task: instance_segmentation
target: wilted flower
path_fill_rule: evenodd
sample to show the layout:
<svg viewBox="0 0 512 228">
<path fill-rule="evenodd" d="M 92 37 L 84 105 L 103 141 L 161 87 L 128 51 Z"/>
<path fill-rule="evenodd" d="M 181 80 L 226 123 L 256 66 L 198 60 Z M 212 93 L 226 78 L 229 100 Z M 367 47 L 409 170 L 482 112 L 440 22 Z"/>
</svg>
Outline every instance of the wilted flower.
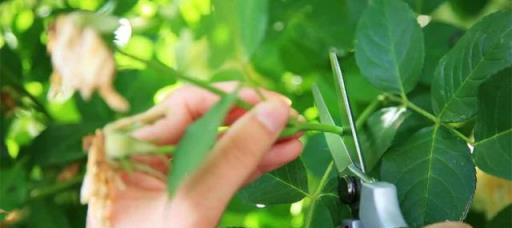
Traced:
<svg viewBox="0 0 512 228">
<path fill-rule="evenodd" d="M 84 204 L 89 203 L 88 213 L 89 219 L 101 227 L 111 227 L 111 214 L 112 191 L 116 184 L 120 182 L 114 170 L 110 165 L 106 157 L 104 143 L 104 135 L 99 129 L 95 135 L 88 138 L 90 144 L 88 154 L 87 169 L 81 189 L 81 202 Z"/>
<path fill-rule="evenodd" d="M 128 165 L 134 169 L 130 171 L 141 172 L 164 181 L 165 177 L 164 173 L 142 163 L 138 164 L 137 160 L 123 160 L 130 159 L 135 155 L 149 155 L 147 154 L 160 155 L 167 154 L 174 148 L 171 146 L 157 146 L 145 141 L 138 140 L 129 135 L 129 133 L 117 131 L 114 128 L 109 130 L 97 130 L 95 135 L 85 137 L 83 141 L 84 149 L 88 150 L 88 158 L 86 172 L 81 189 L 81 203 L 89 205 L 88 212 L 88 221 L 98 227 L 111 227 L 112 200 L 114 200 L 116 191 L 125 188 L 124 184 L 118 173 L 123 170 L 123 166 L 118 163 L 121 160 L 128 161 Z"/>
<path fill-rule="evenodd" d="M 115 62 L 111 51 L 105 44 L 95 28 L 86 25 L 84 21 L 91 17 L 89 14 L 81 13 L 73 13 L 59 16 L 50 27 L 48 37 L 48 50 L 51 55 L 52 64 L 54 69 L 50 80 L 51 86 L 48 96 L 50 100 L 64 100 L 69 98 L 77 89 L 85 100 L 89 99 L 94 91 L 97 90 L 101 96 L 111 108 L 117 111 L 127 111 L 129 107 L 128 103 L 115 89 L 112 84 L 115 74 Z"/>
</svg>

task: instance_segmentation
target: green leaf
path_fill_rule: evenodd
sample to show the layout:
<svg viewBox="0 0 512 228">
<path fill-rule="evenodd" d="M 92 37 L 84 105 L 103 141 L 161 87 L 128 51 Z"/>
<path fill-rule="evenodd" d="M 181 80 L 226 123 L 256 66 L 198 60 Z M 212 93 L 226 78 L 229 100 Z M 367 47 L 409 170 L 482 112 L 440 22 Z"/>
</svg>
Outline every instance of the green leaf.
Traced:
<svg viewBox="0 0 512 228">
<path fill-rule="evenodd" d="M 423 64 L 424 54 L 424 48 L 423 35 L 414 13 L 407 4 L 399 0 L 373 0 L 364 12 L 358 25 L 356 33 L 356 61 L 364 77 L 368 80 L 376 87 L 385 91 L 404 95 L 415 87 L 418 81 Z"/>
<path fill-rule="evenodd" d="M 419 14 L 429 14 L 433 11 L 438 8 L 438 6 L 442 4 L 446 0 L 405 0 L 413 10 Z"/>
<path fill-rule="evenodd" d="M 79 124 L 54 124 L 49 126 L 39 135 L 35 138 L 28 148 L 22 150 L 22 152 L 31 156 L 34 162 L 42 166 L 63 164 L 86 157 L 86 155 L 82 148 L 82 138 L 88 134 L 92 133 L 97 125 L 96 123 L 83 122 Z"/>
<path fill-rule="evenodd" d="M 381 166 L 381 178 L 396 185 L 402 211 L 406 220 L 410 226 L 414 227 L 446 220 L 462 220 L 465 216 L 470 207 L 475 188 L 475 169 L 472 162 L 468 146 L 444 128 L 436 126 L 422 129 L 413 135 L 406 141 L 392 148 L 384 155 Z"/>
<path fill-rule="evenodd" d="M 404 120 L 400 125 L 396 133 L 392 144 L 399 144 L 400 142 L 407 141 L 409 137 L 421 129 L 432 125 L 432 121 L 414 111 L 408 111 L 408 113 Z M 409 95 L 409 101 L 429 112 L 431 112 L 431 104 L 430 93 L 428 92 L 416 94 L 414 92 Z"/>
<path fill-rule="evenodd" d="M 156 92 L 161 88 L 165 86 L 170 85 L 175 82 L 174 78 L 168 75 L 162 75 L 150 70 L 136 70 L 131 69 L 127 70 L 121 70 L 117 73 L 114 84 L 116 88 L 124 98 L 130 102 L 130 108 L 129 112 L 123 115 L 131 115 L 145 111 L 154 105 L 153 98 Z M 96 92 L 89 101 L 85 101 L 79 96 L 75 95 L 74 97 L 77 107 L 80 112 L 83 121 L 96 122 L 101 124 L 95 127 L 99 127 L 111 121 L 120 115 L 111 110 Z"/>
<path fill-rule="evenodd" d="M 322 191 L 318 196 L 316 200 L 314 208 L 311 209 L 312 216 L 308 223 L 304 224 L 306 228 L 312 227 L 333 228 L 337 227 L 341 224 L 343 219 L 347 219 L 352 217 L 351 214 L 350 209 L 346 204 L 342 204 L 337 191 L 338 187 L 338 182 L 337 175 L 329 180 L 327 184 L 323 187 Z"/>
<path fill-rule="evenodd" d="M 22 69 L 21 60 L 17 53 L 6 45 L 4 45 L 0 50 L 0 73 L 2 76 L 2 84 L 14 84 L 12 83 L 20 84 L 23 74 Z"/>
<path fill-rule="evenodd" d="M 456 43 L 459 38 L 463 35 L 464 31 L 461 29 L 451 25 L 439 22 L 430 22 L 424 29 L 425 53 L 425 59 L 421 77 L 420 81 L 424 84 L 430 85 L 433 77 L 434 77 L 434 71 L 439 61 Z"/>
<path fill-rule="evenodd" d="M 231 1 L 213 0 L 215 27 L 211 30 L 210 38 L 213 45 L 217 50 L 223 50 L 234 51 L 228 49 L 237 49 L 241 48 L 242 54 L 247 57 L 251 56 L 254 51 L 260 44 L 264 38 L 267 26 L 268 16 L 268 4 L 267 0 L 237 0 Z"/>
<path fill-rule="evenodd" d="M 6 143 L 6 138 L 9 130 L 11 126 L 12 119 L 7 117 L 3 111 L 4 110 L 0 110 L 0 162 L 0 167 L 7 167 L 11 165 L 14 161 L 14 160 L 9 154 L 9 152 Z"/>
<path fill-rule="evenodd" d="M 308 173 L 320 179 L 324 173 L 325 169 L 329 164 L 332 160 L 332 157 L 329 151 L 329 148 L 327 144 L 325 134 L 319 133 L 308 137 L 303 150 L 302 154 L 302 158 L 306 167 L 309 171 Z"/>
<path fill-rule="evenodd" d="M 62 206 L 57 205 L 51 201 L 38 200 L 40 201 L 34 201 L 30 203 L 30 208 L 28 220 L 28 227 L 41 228 L 65 228 L 72 227 L 68 218 Z"/>
<path fill-rule="evenodd" d="M 328 146 L 335 165 L 339 173 L 347 172 L 347 168 L 352 162 L 349 152 L 347 148 L 340 135 L 325 132 L 325 135 Z M 312 89 L 315 101 L 315 105 L 318 109 L 321 123 L 331 125 L 335 125 L 333 120 L 322 97 L 321 93 L 318 87 L 315 85 Z"/>
<path fill-rule="evenodd" d="M 433 109 L 443 122 L 458 122 L 466 120 L 474 116 L 477 110 L 477 92 L 480 85 L 492 75 L 512 64 L 512 11 L 501 11 L 485 17 L 479 22 L 469 29 L 450 52 L 447 53 L 440 61 L 436 69 L 434 78 L 432 82 L 432 87 Z"/>
<path fill-rule="evenodd" d="M 239 0 L 239 8 L 238 12 L 240 27 L 240 38 L 245 51 L 248 56 L 252 55 L 252 54 L 262 41 L 264 37 L 267 26 L 268 16 L 267 17 L 268 7 L 268 0 Z"/>
<path fill-rule="evenodd" d="M 302 161 L 300 158 L 276 170 L 265 174 L 258 179 L 242 189 L 240 193 L 241 198 L 249 202 L 256 204 L 263 204 L 267 205 L 291 203 L 299 201 L 308 195 L 308 185 L 306 171 Z"/>
<path fill-rule="evenodd" d="M 511 88 L 512 82 L 512 68 L 507 68 L 482 85 L 478 97 L 479 111 L 474 132 L 476 141 L 473 155 L 476 165 L 482 170 L 493 175 L 512 180 L 512 109 L 512 92 Z"/>
<path fill-rule="evenodd" d="M 217 139 L 218 128 L 222 125 L 225 117 L 236 100 L 236 94 L 232 93 L 223 97 L 203 116 L 187 128 L 185 133 L 176 148 L 173 158 L 172 171 L 168 178 L 167 184 L 169 193 L 174 193 L 181 183 L 197 169 L 201 166 L 203 162 L 206 158 Z"/>
<path fill-rule="evenodd" d="M 42 82 L 47 82 L 50 75 L 52 71 L 51 62 L 49 54 L 47 53 L 46 42 L 44 43 L 39 39 L 34 39 L 34 37 L 39 37 L 42 33 L 46 33 L 46 23 L 42 20 L 35 20 L 29 29 L 18 35 L 17 36 L 19 42 L 18 47 L 19 52 L 25 61 L 31 63 L 23 66 L 29 66 L 29 71 L 24 74 L 26 80 L 34 80 Z"/>
<path fill-rule="evenodd" d="M 268 31 L 280 39 L 280 56 L 282 61 L 288 70 L 302 75 L 306 73 L 315 72 L 328 66 L 328 57 L 327 53 L 334 47 L 339 54 L 347 53 L 353 49 L 354 43 L 355 29 L 360 16 L 367 5 L 368 0 L 296 0 L 294 1 L 271 1 L 270 4 L 271 15 L 270 24 L 274 25 L 273 29 Z"/>
<path fill-rule="evenodd" d="M 28 176 L 21 163 L 18 163 L 13 166 L 9 168 L 3 167 L 0 171 L 0 208 L 7 211 L 21 208 L 24 202 L 28 199 L 29 194 L 29 187 Z"/>
<path fill-rule="evenodd" d="M 380 91 L 378 90 L 363 77 L 357 65 L 356 61 L 355 54 L 350 54 L 352 55 L 342 57 L 341 62 L 341 69 L 348 88 L 348 91 L 347 91 L 354 109 L 354 113 L 362 112 L 362 109 L 359 110 L 357 104 L 364 104 L 364 108 L 368 104 L 375 100 L 380 93 Z M 337 99 L 343 99 L 338 95 Z"/>
<path fill-rule="evenodd" d="M 130 110 L 128 114 L 135 114 L 146 110 L 154 105 L 153 98 L 156 92 L 164 86 L 170 85 L 176 81 L 175 78 L 168 75 L 163 75 L 151 70 L 122 70 L 117 73 L 115 84 L 118 90 L 130 103 Z"/>
<path fill-rule="evenodd" d="M 115 8 L 113 12 L 114 15 L 123 15 L 130 11 L 139 1 L 137 0 L 122 0 L 124 1 L 118 0 L 111 0 L 108 2 L 112 2 L 115 6 Z"/>
<path fill-rule="evenodd" d="M 495 217 L 490 220 L 486 226 L 486 228 L 493 228 L 504 227 L 502 228 L 508 227 L 512 227 L 512 205 L 510 205 L 500 211 Z"/>
<path fill-rule="evenodd" d="M 490 1 L 488 0 L 473 0 L 469 1 L 463 0 L 450 0 L 449 2 L 452 9 L 461 16 L 463 17 L 467 17 L 476 16 L 481 12 Z"/>
<path fill-rule="evenodd" d="M 338 227 L 343 219 L 352 217 L 350 214 L 350 210 L 347 205 L 341 204 L 338 193 L 338 178 L 337 171 L 333 169 L 333 162 L 324 167 L 323 174 L 313 193 L 309 196 L 310 204 L 305 215 L 305 223 L 303 227 L 307 228 L 316 227 Z"/>
<path fill-rule="evenodd" d="M 361 141 L 365 157 L 365 161 L 367 170 L 372 170 L 379 161 L 383 154 L 391 145 L 399 127 L 408 115 L 405 108 L 401 107 L 388 107 L 377 111 L 370 116 L 366 125 L 366 131 L 361 131 Z"/>
</svg>

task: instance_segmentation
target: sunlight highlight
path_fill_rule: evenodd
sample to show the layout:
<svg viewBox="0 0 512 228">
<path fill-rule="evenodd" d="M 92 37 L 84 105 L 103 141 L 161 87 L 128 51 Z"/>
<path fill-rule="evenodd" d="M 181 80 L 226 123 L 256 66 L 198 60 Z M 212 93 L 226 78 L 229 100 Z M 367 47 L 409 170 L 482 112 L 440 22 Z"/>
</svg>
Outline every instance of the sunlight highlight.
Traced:
<svg viewBox="0 0 512 228">
<path fill-rule="evenodd" d="M 382 116 L 381 118 L 384 127 L 388 127 L 392 125 L 397 118 L 404 112 L 406 111 L 406 109 L 402 107 L 398 109 L 391 109 Z"/>
</svg>

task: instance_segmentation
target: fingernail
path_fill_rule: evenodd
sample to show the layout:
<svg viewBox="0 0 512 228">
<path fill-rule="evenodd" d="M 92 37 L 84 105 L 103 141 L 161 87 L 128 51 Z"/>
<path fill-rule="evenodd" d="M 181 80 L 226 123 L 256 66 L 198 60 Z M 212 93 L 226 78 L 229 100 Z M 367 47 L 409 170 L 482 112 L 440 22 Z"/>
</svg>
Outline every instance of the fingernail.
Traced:
<svg viewBox="0 0 512 228">
<path fill-rule="evenodd" d="M 281 131 L 284 127 L 288 118 L 289 113 L 289 109 L 287 105 L 282 102 L 273 100 L 261 103 L 256 106 L 256 118 L 268 129 L 273 132 L 277 132 Z"/>
</svg>

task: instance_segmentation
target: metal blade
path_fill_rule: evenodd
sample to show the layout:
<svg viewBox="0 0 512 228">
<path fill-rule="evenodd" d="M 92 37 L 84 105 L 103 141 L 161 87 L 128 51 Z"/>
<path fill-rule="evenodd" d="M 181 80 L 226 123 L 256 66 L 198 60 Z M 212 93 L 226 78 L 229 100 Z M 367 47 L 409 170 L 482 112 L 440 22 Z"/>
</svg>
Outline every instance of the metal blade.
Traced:
<svg viewBox="0 0 512 228">
<path fill-rule="evenodd" d="M 356 126 L 354 120 L 352 111 L 343 75 L 342 74 L 340 66 L 335 52 L 330 52 L 329 57 L 330 55 L 331 66 L 334 73 L 336 79 L 338 83 L 337 84 L 342 95 L 346 111 L 354 142 L 360 165 L 360 168 L 363 173 L 367 173 L 366 172 L 364 161 L 364 157 L 361 150 L 360 145 L 359 139 L 358 139 Z"/>
</svg>

